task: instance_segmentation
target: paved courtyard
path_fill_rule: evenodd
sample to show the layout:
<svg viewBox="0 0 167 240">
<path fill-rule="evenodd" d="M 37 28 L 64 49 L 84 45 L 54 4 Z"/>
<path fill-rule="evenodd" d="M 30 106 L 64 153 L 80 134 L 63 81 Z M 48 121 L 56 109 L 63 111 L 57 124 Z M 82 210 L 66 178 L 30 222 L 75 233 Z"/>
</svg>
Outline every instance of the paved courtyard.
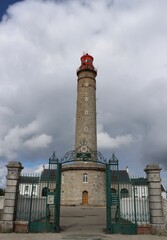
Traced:
<svg viewBox="0 0 167 240">
<path fill-rule="evenodd" d="M 53 233 L 39 234 L 13 234 L 15 233 L 9 234 L 0 234 L 0 240 L 166 240 L 167 238 L 166 236 L 162 236 L 144 235 L 122 235 L 118 234 L 114 235 L 110 235 L 97 233 L 77 233 L 73 232 L 75 233 L 63 233 L 57 234 Z"/>
<path fill-rule="evenodd" d="M 105 208 L 78 207 L 61 207 L 61 229 L 62 229 L 61 233 L 55 233 L 29 234 L 31 233 L 25 234 L 14 234 L 16 233 L 8 234 L 0 234 L 0 240 L 110 240 L 108 239 L 117 240 L 166 240 L 167 238 L 166 236 L 142 235 L 125 235 L 115 234 L 113 235 L 105 234 L 105 224 L 106 220 L 105 217 L 106 213 L 105 212 Z"/>
<path fill-rule="evenodd" d="M 91 233 L 94 232 L 99 233 L 103 233 L 105 232 L 106 218 L 106 208 L 86 207 L 62 207 L 61 210 L 61 214 L 60 225 L 62 229 L 62 232 L 70 233 L 73 232 Z"/>
</svg>

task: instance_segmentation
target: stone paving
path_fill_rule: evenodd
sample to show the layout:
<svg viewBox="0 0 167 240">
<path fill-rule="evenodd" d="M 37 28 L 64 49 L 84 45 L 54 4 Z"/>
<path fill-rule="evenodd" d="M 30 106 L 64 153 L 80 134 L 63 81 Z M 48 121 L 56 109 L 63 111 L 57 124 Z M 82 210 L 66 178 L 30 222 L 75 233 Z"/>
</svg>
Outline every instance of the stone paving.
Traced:
<svg viewBox="0 0 167 240">
<path fill-rule="evenodd" d="M 114 235 L 110 235 L 91 233 L 87 234 L 79 233 L 75 233 L 71 234 L 67 233 L 55 234 L 56 233 L 37 234 L 18 234 L 13 233 L 9 234 L 0 234 L 0 240 L 166 240 L 167 238 L 167 237 L 163 236 L 147 235 L 122 235 L 118 234 Z"/>
<path fill-rule="evenodd" d="M 96 208 L 86 207 L 88 208 L 80 207 L 61 207 L 61 226 L 62 230 L 61 233 L 40 233 L 33 234 L 29 233 L 25 234 L 19 234 L 14 233 L 8 234 L 0 234 L 0 240 L 111 240 L 109 239 L 116 240 L 167 240 L 167 236 L 144 235 L 125 235 L 115 234 L 113 235 L 105 234 L 105 221 L 106 223 L 105 214 L 105 208 Z"/>
</svg>

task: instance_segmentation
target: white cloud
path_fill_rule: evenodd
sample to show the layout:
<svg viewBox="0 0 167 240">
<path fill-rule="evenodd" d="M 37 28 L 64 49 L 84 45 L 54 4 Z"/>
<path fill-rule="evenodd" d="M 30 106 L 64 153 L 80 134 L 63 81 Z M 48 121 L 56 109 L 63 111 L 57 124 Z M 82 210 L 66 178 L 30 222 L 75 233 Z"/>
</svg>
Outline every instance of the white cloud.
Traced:
<svg viewBox="0 0 167 240">
<path fill-rule="evenodd" d="M 23 149 L 26 151 L 34 150 L 38 150 L 42 148 L 47 148 L 48 146 L 52 141 L 52 137 L 46 134 L 44 134 L 38 135 L 37 133 L 39 129 L 39 124 L 35 121 L 23 127 L 17 126 L 16 126 L 10 130 L 6 136 L 2 139 L 0 141 L 0 157 L 4 157 L 9 160 L 16 159 L 18 154 L 17 153 Z"/>
<path fill-rule="evenodd" d="M 36 164 L 35 166 L 31 166 L 30 168 L 30 166 L 23 169 L 22 172 L 23 175 L 28 173 L 33 174 L 41 174 L 41 173 L 44 168 L 48 168 L 48 165 L 46 164 Z"/>
<path fill-rule="evenodd" d="M 0 163 L 0 189 L 1 187 L 5 188 L 6 186 L 6 181 L 7 169 L 4 164 Z"/>
<path fill-rule="evenodd" d="M 102 126 L 101 125 L 98 129 L 97 138 L 98 148 L 101 149 L 107 149 L 107 148 L 113 151 L 113 150 L 118 149 L 124 147 L 126 147 L 133 143 L 133 137 L 129 134 L 123 135 L 119 135 L 113 138 L 106 132 L 104 131 Z"/>
<path fill-rule="evenodd" d="M 28 147 L 31 150 L 43 148 L 49 147 L 48 146 L 52 141 L 52 137 L 45 134 L 41 134 L 43 135 L 32 137 L 31 139 L 27 140 L 24 142 L 24 146 Z"/>
</svg>

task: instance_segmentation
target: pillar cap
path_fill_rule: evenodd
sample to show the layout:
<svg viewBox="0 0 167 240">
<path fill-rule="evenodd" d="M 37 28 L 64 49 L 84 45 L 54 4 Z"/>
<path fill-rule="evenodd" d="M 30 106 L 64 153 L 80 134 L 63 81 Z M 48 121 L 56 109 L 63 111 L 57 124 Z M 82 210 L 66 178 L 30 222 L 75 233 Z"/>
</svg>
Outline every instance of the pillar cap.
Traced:
<svg viewBox="0 0 167 240">
<path fill-rule="evenodd" d="M 157 164 L 149 164 L 149 166 L 148 164 L 144 170 L 145 172 L 149 171 L 153 171 L 158 170 L 156 171 L 161 171 L 162 167 L 161 169 L 160 166 Z"/>
<path fill-rule="evenodd" d="M 19 168 L 23 169 L 25 167 L 23 167 L 21 162 L 15 161 L 9 161 L 7 165 L 5 166 L 8 168 Z"/>
</svg>

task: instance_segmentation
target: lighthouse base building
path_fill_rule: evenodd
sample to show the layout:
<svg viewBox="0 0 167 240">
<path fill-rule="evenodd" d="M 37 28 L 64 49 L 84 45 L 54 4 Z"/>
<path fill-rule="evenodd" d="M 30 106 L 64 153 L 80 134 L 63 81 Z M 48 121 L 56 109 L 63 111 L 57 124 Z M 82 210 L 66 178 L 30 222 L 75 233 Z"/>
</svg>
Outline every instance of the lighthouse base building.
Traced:
<svg viewBox="0 0 167 240">
<path fill-rule="evenodd" d="M 100 166 L 100 164 L 83 163 L 80 163 L 76 164 L 72 164 L 68 166 L 64 166 L 62 170 L 62 179 L 61 200 L 61 204 L 64 205 L 89 205 L 102 206 L 106 204 L 106 183 L 105 168 L 104 166 Z"/>
</svg>

